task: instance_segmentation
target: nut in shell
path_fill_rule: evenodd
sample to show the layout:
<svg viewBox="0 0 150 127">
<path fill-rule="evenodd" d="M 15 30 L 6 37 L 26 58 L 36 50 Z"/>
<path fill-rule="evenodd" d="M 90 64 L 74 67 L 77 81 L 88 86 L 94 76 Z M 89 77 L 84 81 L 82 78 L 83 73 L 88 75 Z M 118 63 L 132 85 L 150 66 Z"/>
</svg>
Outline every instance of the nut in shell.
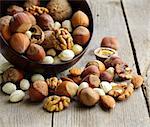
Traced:
<svg viewBox="0 0 150 127">
<path fill-rule="evenodd" d="M 9 98 L 10 102 L 11 102 L 15 103 L 20 101 L 23 100 L 24 96 L 25 98 L 25 93 L 21 90 L 17 90 L 15 91 L 11 94 Z"/>
<path fill-rule="evenodd" d="M 80 76 L 82 74 L 83 70 L 83 68 L 79 68 L 75 67 L 73 68 L 72 68 L 69 70 L 70 74 L 70 75 L 75 76 Z"/>
<path fill-rule="evenodd" d="M 65 96 L 61 96 L 61 97 L 54 95 L 55 96 L 50 96 L 44 101 L 43 108 L 48 111 L 51 112 L 56 112 L 61 111 L 69 106 L 70 102 L 70 98 L 69 98 Z"/>
<path fill-rule="evenodd" d="M 60 53 L 58 57 L 60 58 L 60 60 L 64 61 L 68 61 L 74 58 L 75 55 L 73 51 L 68 49 L 64 50 Z"/>
<path fill-rule="evenodd" d="M 14 67 L 14 65 L 10 64 L 12 63 L 6 62 L 0 65 L 0 70 L 1 74 L 7 70 L 8 69 L 12 67 Z"/>
<path fill-rule="evenodd" d="M 10 82 L 6 82 L 8 83 L 4 84 L 3 88 L 2 86 L 2 91 L 7 94 L 11 94 L 12 93 L 16 90 L 16 85 Z"/>
</svg>

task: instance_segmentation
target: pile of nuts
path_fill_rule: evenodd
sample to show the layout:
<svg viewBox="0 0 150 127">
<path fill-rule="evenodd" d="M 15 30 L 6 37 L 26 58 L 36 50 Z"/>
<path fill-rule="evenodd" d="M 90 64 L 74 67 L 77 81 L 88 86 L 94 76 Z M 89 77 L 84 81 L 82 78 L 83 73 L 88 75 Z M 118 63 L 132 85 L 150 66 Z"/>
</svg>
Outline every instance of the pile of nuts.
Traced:
<svg viewBox="0 0 150 127">
<path fill-rule="evenodd" d="M 84 68 L 79 68 L 75 67 L 70 69 L 68 76 L 60 77 L 60 79 L 56 77 L 51 77 L 45 78 L 40 74 L 36 74 L 32 75 L 30 79 L 24 79 L 24 72 L 16 68 L 12 65 L 8 63 L 4 63 L 0 68 L 1 75 L 0 76 L 0 83 L 3 83 L 2 90 L 3 92 L 10 95 L 9 99 L 11 103 L 12 102 L 17 102 L 21 101 L 26 96 L 24 91 L 28 90 L 29 97 L 32 102 L 40 102 L 44 100 L 43 105 L 43 109 L 49 112 L 56 112 L 61 111 L 69 106 L 71 99 L 75 100 L 88 107 L 92 107 L 98 103 L 101 107 L 105 110 L 113 109 L 116 105 L 116 101 L 123 101 L 129 98 L 133 94 L 134 90 L 138 88 L 142 85 L 144 81 L 142 76 L 133 73 L 131 68 L 129 68 L 127 64 L 118 56 L 112 55 L 103 62 L 96 60 L 92 60 L 88 62 Z M 112 37 L 106 37 L 109 42 L 112 43 Z M 114 46 L 118 45 L 118 41 L 116 39 Z M 113 48 L 109 45 L 108 46 L 109 48 Z M 72 99 L 76 97 L 78 99 Z M 116 50 L 117 53 L 117 49 Z"/>
<path fill-rule="evenodd" d="M 47 3 L 47 7 L 40 7 L 40 1 L 38 0 L 32 1 L 34 0 L 25 0 L 24 8 L 19 6 L 15 5 L 10 6 L 7 10 L 7 16 L 0 17 L 0 31 L 5 39 L 11 47 L 13 49 L 18 53 L 24 55 L 28 58 L 33 61 L 39 62 L 43 64 L 57 64 L 62 62 L 71 60 L 77 55 L 81 53 L 87 44 L 90 38 L 90 33 L 88 29 L 89 23 L 89 18 L 85 13 L 80 10 L 73 12 L 70 3 L 66 0 L 53 0 Z"/>
</svg>

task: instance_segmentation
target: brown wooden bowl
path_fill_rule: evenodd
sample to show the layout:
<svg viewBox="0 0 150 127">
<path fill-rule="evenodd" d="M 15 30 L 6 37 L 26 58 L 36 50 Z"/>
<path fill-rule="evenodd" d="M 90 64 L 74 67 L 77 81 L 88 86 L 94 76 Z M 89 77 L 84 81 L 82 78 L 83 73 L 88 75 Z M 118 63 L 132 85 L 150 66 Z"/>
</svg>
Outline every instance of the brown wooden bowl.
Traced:
<svg viewBox="0 0 150 127">
<path fill-rule="evenodd" d="M 72 60 L 58 64 L 41 64 L 37 62 L 34 62 L 27 58 L 26 56 L 18 54 L 17 52 L 12 49 L 4 39 L 0 33 L 0 38 L 1 52 L 4 57 L 11 63 L 16 66 L 26 71 L 28 71 L 34 73 L 41 73 L 56 74 L 65 70 L 69 68 L 75 64 L 83 55 L 86 51 L 88 47 L 90 41 L 93 33 L 93 19 L 91 11 L 86 0 L 69 0 L 70 3 L 73 9 L 73 13 L 74 12 L 80 9 L 81 10 L 87 14 L 89 18 L 90 24 L 88 28 L 91 34 L 91 36 L 88 43 L 87 44 L 84 48 L 84 50 L 79 55 L 75 56 Z M 0 16 L 6 15 L 7 9 L 10 5 L 23 5 L 24 1 L 23 0 L 19 1 L 4 0 L 6 1 L 0 1 L 1 9 Z M 41 5 L 43 6 L 46 5 L 47 1 L 41 1 Z"/>
</svg>

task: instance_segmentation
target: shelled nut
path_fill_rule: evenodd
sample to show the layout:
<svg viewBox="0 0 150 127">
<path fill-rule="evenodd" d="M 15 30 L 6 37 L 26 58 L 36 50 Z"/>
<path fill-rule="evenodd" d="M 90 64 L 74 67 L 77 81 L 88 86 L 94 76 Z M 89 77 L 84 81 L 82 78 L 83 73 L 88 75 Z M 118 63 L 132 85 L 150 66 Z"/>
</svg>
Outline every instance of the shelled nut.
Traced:
<svg viewBox="0 0 150 127">
<path fill-rule="evenodd" d="M 2 91 L 7 94 L 11 94 L 12 93 L 16 90 L 16 85 L 10 82 L 6 82 L 8 83 L 4 84 L 3 88 L 2 86 Z"/>
</svg>

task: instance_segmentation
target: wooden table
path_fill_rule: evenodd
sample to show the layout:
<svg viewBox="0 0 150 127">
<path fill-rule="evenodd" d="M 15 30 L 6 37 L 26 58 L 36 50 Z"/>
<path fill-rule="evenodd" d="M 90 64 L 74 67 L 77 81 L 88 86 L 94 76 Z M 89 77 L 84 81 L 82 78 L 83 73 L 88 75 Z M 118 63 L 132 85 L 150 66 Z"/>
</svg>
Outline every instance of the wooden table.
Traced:
<svg viewBox="0 0 150 127">
<path fill-rule="evenodd" d="M 145 77 L 145 82 L 143 86 L 139 89 L 135 91 L 133 95 L 126 101 L 118 103 L 115 109 L 109 112 L 103 111 L 98 104 L 92 108 L 82 108 L 74 101 L 69 108 L 61 112 L 57 113 L 51 113 L 45 112 L 42 108 L 42 104 L 29 103 L 27 99 L 19 103 L 13 104 L 8 103 L 8 97 L 1 92 L 0 93 L 0 127 L 150 127 L 150 0 L 87 0 L 90 6 L 94 17 L 94 33 L 88 50 L 79 62 L 74 66 L 83 66 L 90 60 L 95 59 L 93 54 L 93 50 L 99 46 L 101 39 L 105 36 L 114 36 L 118 37 L 120 43 L 120 47 L 119 54 L 130 66 L 134 68 L 134 71 L 140 74 Z M 0 58 L 0 64 L 6 61 L 1 55 Z M 60 74 L 61 75 L 66 75 L 67 71 Z"/>
</svg>

